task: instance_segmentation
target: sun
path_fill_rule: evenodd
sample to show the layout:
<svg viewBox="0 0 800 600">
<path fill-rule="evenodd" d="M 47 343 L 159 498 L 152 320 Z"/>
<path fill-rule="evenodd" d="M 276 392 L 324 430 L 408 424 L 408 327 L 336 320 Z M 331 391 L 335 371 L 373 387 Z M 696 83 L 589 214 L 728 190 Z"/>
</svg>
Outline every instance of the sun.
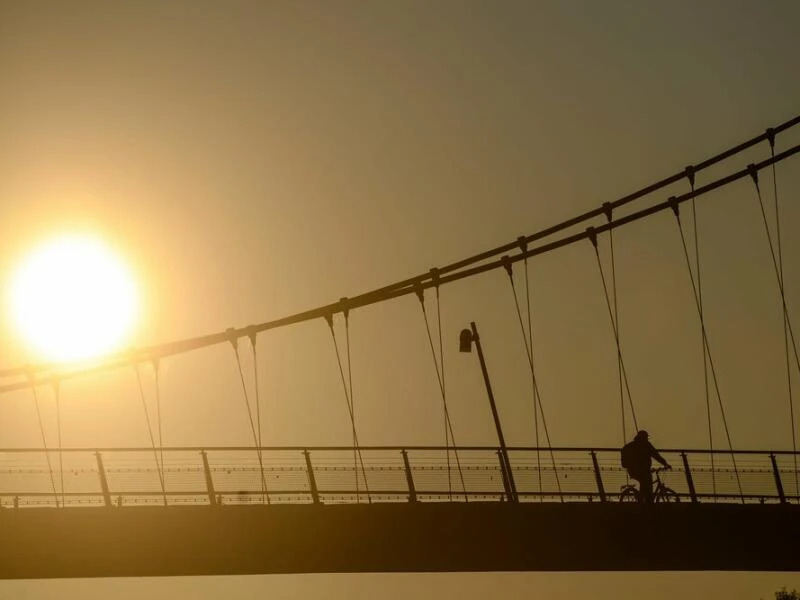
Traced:
<svg viewBox="0 0 800 600">
<path fill-rule="evenodd" d="M 139 314 L 139 296 L 135 279 L 124 261 L 101 239 L 85 235 L 65 235 L 50 240 L 36 249 L 22 261 L 12 274 L 10 285 L 10 308 L 12 321 L 21 338 L 30 349 L 43 359 L 58 362 L 73 362 L 95 358 L 120 348 L 132 333 Z"/>
</svg>

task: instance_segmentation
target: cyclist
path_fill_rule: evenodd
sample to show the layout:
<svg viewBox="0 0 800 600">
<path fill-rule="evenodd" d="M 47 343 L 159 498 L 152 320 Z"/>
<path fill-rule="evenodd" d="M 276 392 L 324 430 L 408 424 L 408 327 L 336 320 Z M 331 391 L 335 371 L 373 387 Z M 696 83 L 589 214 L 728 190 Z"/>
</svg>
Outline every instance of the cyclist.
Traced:
<svg viewBox="0 0 800 600">
<path fill-rule="evenodd" d="M 631 478 L 639 482 L 640 496 L 641 500 L 646 503 L 653 503 L 653 486 L 651 474 L 652 458 L 668 469 L 672 468 L 669 464 L 659 453 L 649 441 L 649 435 L 647 431 L 641 430 L 636 435 L 634 439 L 623 447 L 621 453 L 622 466 L 627 470 Z"/>
</svg>

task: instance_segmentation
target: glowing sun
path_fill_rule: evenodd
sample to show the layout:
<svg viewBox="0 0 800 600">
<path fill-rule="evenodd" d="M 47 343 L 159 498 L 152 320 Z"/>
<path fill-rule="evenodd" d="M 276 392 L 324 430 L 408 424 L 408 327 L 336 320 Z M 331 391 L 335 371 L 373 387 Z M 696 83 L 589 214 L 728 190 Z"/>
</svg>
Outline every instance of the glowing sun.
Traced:
<svg viewBox="0 0 800 600">
<path fill-rule="evenodd" d="M 59 362 L 78 361 L 96 357 L 119 348 L 131 334 L 139 313 L 139 294 L 131 271 L 112 249 L 99 239 L 81 235 L 65 235 L 51 240 L 34 250 L 13 272 L 10 284 L 10 306 L 13 323 L 22 339 L 29 347 L 44 359 Z"/>
</svg>

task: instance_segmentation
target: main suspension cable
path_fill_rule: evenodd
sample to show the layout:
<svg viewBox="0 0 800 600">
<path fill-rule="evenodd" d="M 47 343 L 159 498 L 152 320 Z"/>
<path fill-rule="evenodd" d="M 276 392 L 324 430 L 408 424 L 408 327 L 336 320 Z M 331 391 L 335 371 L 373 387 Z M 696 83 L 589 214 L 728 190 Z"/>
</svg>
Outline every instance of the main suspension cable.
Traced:
<svg viewBox="0 0 800 600">
<path fill-rule="evenodd" d="M 232 335 L 231 330 L 219 332 L 157 345 L 114 356 L 100 365 L 58 373 L 60 380 L 126 367 L 135 362 L 144 362 L 154 357 L 163 358 L 227 342 Z M 516 248 L 518 244 L 514 242 L 441 268 L 440 273 L 448 273 L 438 281 L 442 285 L 470 277 L 502 266 L 501 260 L 478 264 L 508 250 Z M 426 289 L 435 286 L 429 275 L 421 275 L 350 298 L 348 306 L 352 309 L 370 305 L 413 293 L 419 287 Z M 233 335 L 246 335 L 250 332 L 260 332 L 321 318 L 330 313 L 340 310 L 339 303 L 334 303 L 304 311 L 284 317 L 233 331 Z M 540 240 L 602 214 L 604 208 L 600 207 L 569 220 L 526 237 L 527 242 Z M 661 203 L 640 210 L 596 229 L 598 233 L 628 224 L 669 208 L 666 203 Z M 686 174 L 682 172 L 611 203 L 612 208 L 617 208 L 682 179 Z M 577 242 L 587 237 L 585 232 L 578 232 L 544 244 L 528 251 L 526 257 L 542 254 Z M 705 194 L 747 176 L 746 170 L 730 174 L 696 190 L 694 194 L 685 194 L 679 197 L 679 202 Z M 767 138 L 762 135 L 696 165 L 694 170 L 698 172 Z M 756 165 L 760 169 L 784 160 L 800 152 L 800 145 L 796 145 Z M 0 385 L 0 394 L 31 387 L 29 381 Z M 800 116 L 774 129 L 776 134 L 800 123 Z M 19 375 L 22 371 L 18 368 L 0 370 L 0 379 Z M 31 368 L 35 371 L 53 371 L 55 365 L 39 365 Z M 524 256 L 514 256 L 511 261 L 522 260 Z"/>
<path fill-rule="evenodd" d="M 537 408 L 541 416 L 542 427 L 547 444 L 552 464 L 560 500 L 563 502 L 564 498 L 561 492 L 561 487 L 556 464 L 555 457 L 543 407 L 541 396 L 535 372 L 532 338 L 532 334 L 528 338 L 525 331 L 513 274 L 512 263 L 508 259 L 504 268 L 508 274 L 517 315 L 522 334 L 526 355 L 531 373 L 532 384 L 534 400 L 534 414 L 536 414 Z M 541 472 L 540 470 L 539 489 L 541 493 Z M 538 455 L 538 438 L 537 441 L 537 465 L 539 464 Z"/>
<path fill-rule="evenodd" d="M 705 325 L 704 313 L 701 308 L 697 284 L 693 273 L 684 231 L 680 215 L 679 205 L 675 196 L 669 199 L 677 223 L 687 268 L 689 275 L 696 307 L 700 321 L 703 340 L 714 387 L 727 440 L 739 492 L 743 504 L 744 498 L 741 481 L 734 452 L 724 406 L 721 395 L 718 379 Z"/>
<path fill-rule="evenodd" d="M 352 371 L 350 363 L 349 310 L 346 297 L 339 301 L 344 307 L 343 312 L 345 319 L 346 341 L 346 351 L 348 363 L 348 377 L 345 376 L 341 355 L 333 322 L 333 313 L 326 317 L 334 346 L 340 376 L 350 419 L 353 443 L 354 477 L 355 481 L 357 502 L 360 501 L 360 489 L 358 473 L 359 463 L 360 465 L 368 502 L 371 503 L 371 499 L 363 456 L 358 438 L 352 392 Z"/>
<path fill-rule="evenodd" d="M 36 413 L 46 460 L 54 498 L 57 509 L 60 505 L 59 498 L 56 487 L 55 478 L 50 455 L 47 444 L 44 426 L 41 413 L 37 387 L 34 385 L 32 388 Z"/>
<path fill-rule="evenodd" d="M 159 459 L 159 455 L 156 448 L 156 444 L 148 409 L 143 385 L 140 372 L 139 365 L 134 365 L 140 398 L 142 406 L 145 416 L 148 434 L 150 440 L 160 485 L 163 497 L 164 504 L 167 503 L 163 466 Z"/>
<path fill-rule="evenodd" d="M 759 183 L 757 170 L 753 167 L 751 171 L 751 178 L 754 184 L 772 260 L 781 298 L 784 336 L 784 342 L 790 422 L 794 462 L 795 480 L 798 495 L 800 495 L 800 479 L 797 475 L 797 443 L 790 357 L 790 342 L 799 374 L 800 372 L 800 360 L 789 311 L 788 310 L 784 283 L 782 254 L 780 232 L 780 223 L 777 187 L 777 179 L 773 164 L 773 181 L 775 200 L 775 208 L 777 247 L 777 259 L 776 255 L 776 248 L 769 229 L 765 208 Z M 774 138 L 770 139 L 771 153 L 774 157 Z"/>
<path fill-rule="evenodd" d="M 231 341 L 234 351 L 242 390 L 248 416 L 248 419 L 254 443 L 257 447 L 256 451 L 259 467 L 262 491 L 262 497 L 266 497 L 267 503 L 270 504 L 264 468 L 262 452 L 255 426 L 249 395 L 245 381 L 241 359 L 236 338 L 232 338 Z"/>
<path fill-rule="evenodd" d="M 425 303 L 424 291 L 420 286 L 415 293 L 419 299 L 437 379 L 442 401 L 448 480 L 448 496 L 452 500 L 452 485 L 450 455 L 451 442 L 452 440 L 453 451 L 465 501 L 468 501 L 463 473 L 456 443 L 447 401 L 446 389 L 444 379 L 443 356 L 441 370 L 435 347 Z M 439 353 L 443 355 L 440 299 L 438 286 L 436 287 L 437 316 L 439 333 Z M 434 280 L 438 280 L 438 274 L 434 273 Z"/>
<path fill-rule="evenodd" d="M 634 428 L 638 430 L 638 423 L 630 389 L 627 373 L 624 362 L 619 334 L 616 321 L 614 317 L 611 301 L 599 251 L 597 233 L 594 228 L 587 228 L 588 238 L 591 242 L 594 249 L 597 263 L 608 311 L 609 316 L 612 326 L 617 353 L 618 365 L 628 397 Z"/>
</svg>

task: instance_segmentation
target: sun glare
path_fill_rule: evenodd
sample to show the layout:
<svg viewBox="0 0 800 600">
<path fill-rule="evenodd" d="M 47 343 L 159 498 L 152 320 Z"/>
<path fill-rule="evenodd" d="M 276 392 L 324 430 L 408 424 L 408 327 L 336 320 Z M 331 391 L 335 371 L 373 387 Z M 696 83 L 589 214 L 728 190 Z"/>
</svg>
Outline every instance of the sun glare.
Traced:
<svg viewBox="0 0 800 600">
<path fill-rule="evenodd" d="M 10 306 L 13 323 L 25 344 L 41 358 L 52 361 L 69 362 L 94 358 L 119 348 L 131 334 L 138 316 L 139 302 L 136 284 L 130 270 L 111 248 L 99 239 L 81 235 L 68 235 L 51 240 L 38 248 L 25 258 L 13 274 L 10 286 Z"/>
</svg>

